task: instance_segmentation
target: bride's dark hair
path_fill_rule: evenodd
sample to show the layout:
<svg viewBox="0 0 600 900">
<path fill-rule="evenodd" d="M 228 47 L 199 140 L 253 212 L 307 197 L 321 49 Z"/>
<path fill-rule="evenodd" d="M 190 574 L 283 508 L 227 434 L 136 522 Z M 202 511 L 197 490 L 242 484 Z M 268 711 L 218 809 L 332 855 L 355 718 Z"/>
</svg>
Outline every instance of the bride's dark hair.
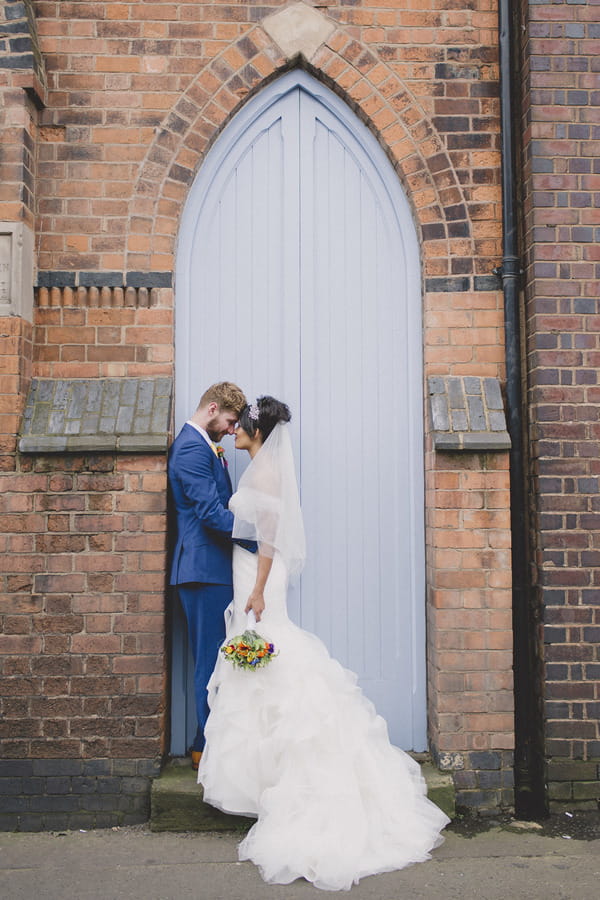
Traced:
<svg viewBox="0 0 600 900">
<path fill-rule="evenodd" d="M 291 420 L 291 412 L 286 404 L 268 395 L 257 398 L 255 402 L 244 407 L 239 417 L 239 424 L 250 437 L 254 437 L 258 429 L 261 434 L 263 442 L 266 441 L 276 425 L 281 422 L 286 423 Z M 258 410 L 258 417 L 255 416 Z"/>
</svg>

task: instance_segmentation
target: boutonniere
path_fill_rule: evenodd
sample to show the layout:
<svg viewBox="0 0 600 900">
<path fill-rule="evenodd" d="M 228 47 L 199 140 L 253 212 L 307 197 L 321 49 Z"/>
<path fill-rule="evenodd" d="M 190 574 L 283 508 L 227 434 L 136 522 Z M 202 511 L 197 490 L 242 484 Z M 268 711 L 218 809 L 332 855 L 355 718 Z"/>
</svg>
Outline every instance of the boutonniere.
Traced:
<svg viewBox="0 0 600 900">
<path fill-rule="evenodd" d="M 222 462 L 226 469 L 229 466 L 225 457 L 225 452 L 224 448 L 220 445 L 219 444 L 216 448 L 217 455 L 218 457 Z"/>
</svg>

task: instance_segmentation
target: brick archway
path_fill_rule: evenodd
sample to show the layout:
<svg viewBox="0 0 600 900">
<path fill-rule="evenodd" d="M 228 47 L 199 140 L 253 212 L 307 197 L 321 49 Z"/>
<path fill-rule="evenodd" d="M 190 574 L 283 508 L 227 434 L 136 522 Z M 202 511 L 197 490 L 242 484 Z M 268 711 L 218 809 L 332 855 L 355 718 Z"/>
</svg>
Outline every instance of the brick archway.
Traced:
<svg viewBox="0 0 600 900">
<path fill-rule="evenodd" d="M 500 253 L 499 206 L 498 158 L 487 148 L 477 161 L 483 181 L 469 181 L 469 168 L 473 166 L 467 125 L 462 144 L 446 137 L 459 126 L 456 116 L 445 131 L 385 60 L 339 27 L 310 59 L 285 57 L 258 24 L 205 67 L 171 108 L 140 167 L 132 199 L 126 269 L 173 271 L 180 217 L 191 185 L 209 149 L 229 120 L 252 94 L 293 66 L 302 66 L 341 96 L 376 135 L 403 184 L 421 237 L 425 374 L 501 377 L 503 364 L 502 296 L 491 270 Z M 510 578 L 507 548 L 510 540 L 507 457 L 503 454 L 479 468 L 478 460 L 436 455 L 425 415 L 426 559 L 429 732 L 431 752 L 444 768 L 467 770 L 466 784 L 478 796 L 478 770 L 488 764 L 511 775 L 512 728 Z M 474 665 L 485 670 L 485 680 L 473 678 L 456 647 L 474 647 L 479 656 Z M 484 684 L 490 686 L 501 712 L 487 711 Z M 481 630 L 490 630 L 493 650 L 482 646 Z M 465 493 L 477 508 L 463 510 Z"/>
<path fill-rule="evenodd" d="M 366 46 L 348 35 L 343 28 L 336 29 L 309 62 L 300 56 L 287 60 L 261 27 L 256 25 L 201 71 L 168 114 L 150 146 L 136 182 L 132 204 L 131 227 L 127 247 L 127 269 L 173 269 L 175 243 L 181 211 L 189 188 L 209 147 L 238 108 L 265 83 L 297 64 L 302 66 L 344 98 L 375 135 L 387 153 L 404 186 L 421 233 L 424 256 L 424 274 L 436 276 L 445 270 L 435 260 L 448 260 L 450 256 L 472 256 L 474 252 L 467 206 L 457 174 L 443 141 L 419 102 L 393 71 Z"/>
</svg>

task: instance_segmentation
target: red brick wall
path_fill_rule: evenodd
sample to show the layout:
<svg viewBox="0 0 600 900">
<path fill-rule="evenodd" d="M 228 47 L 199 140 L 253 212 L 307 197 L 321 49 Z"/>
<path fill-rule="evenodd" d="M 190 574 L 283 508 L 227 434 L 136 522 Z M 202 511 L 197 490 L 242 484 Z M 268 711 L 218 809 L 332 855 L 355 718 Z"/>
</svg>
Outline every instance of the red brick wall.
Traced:
<svg viewBox="0 0 600 900">
<path fill-rule="evenodd" d="M 133 377 L 167 375 L 172 374 L 173 352 L 173 323 L 172 292 L 164 289 L 161 293 L 154 291 L 156 305 L 150 307 L 52 306 L 38 306 L 35 312 L 34 341 L 34 368 L 36 376 L 52 378 L 85 378 L 129 376 Z M 65 292 L 57 289 L 58 298 L 63 301 Z M 46 298 L 43 290 L 38 292 L 42 303 Z M 77 301 L 76 293 L 72 292 L 71 305 Z"/>
<path fill-rule="evenodd" d="M 599 715 L 600 711 L 600 546 L 598 542 L 600 453 L 599 401 L 600 325 L 599 307 L 600 287 L 600 134 L 598 123 L 600 73 L 598 9 L 593 3 L 534 4 L 522 14 L 525 25 L 524 108 L 525 219 L 529 393 L 534 491 L 535 571 L 544 611 L 546 693 L 545 712 L 551 805 L 580 803 L 596 809 L 600 794 L 597 766 L 600 759 Z"/>
<path fill-rule="evenodd" d="M 166 486 L 165 455 L 29 455 L 6 456 L 16 471 L 0 476 L 1 538 L 3 545 L 0 579 L 0 611 L 5 635 L 2 690 L 4 723 L 4 755 L 9 758 L 110 758 L 157 759 L 166 750 L 165 709 L 166 665 L 164 596 L 166 561 Z M 171 292 L 145 294 L 152 307 L 38 306 L 35 311 L 34 341 L 35 375 L 55 378 L 156 375 L 171 372 L 173 348 Z M 66 293 L 41 290 L 37 294 L 41 304 L 63 300 Z M 100 292 L 87 292 L 88 296 L 69 296 L 69 302 L 101 301 Z M 23 320 L 15 316 L 7 322 L 23 328 Z M 145 299 L 142 291 L 136 291 L 131 301 Z M 16 343 L 13 365 L 20 360 Z"/>
<path fill-rule="evenodd" d="M 453 771 L 459 805 L 481 809 L 513 805 L 513 711 L 511 578 L 508 464 L 507 453 L 465 454 L 434 452 L 428 443 L 426 467 L 429 708 L 431 743 L 439 767 Z M 426 294 L 425 331 L 425 364 L 427 374 L 481 374 L 502 378 L 503 333 L 501 295 L 491 290 L 470 293 Z"/>
<path fill-rule="evenodd" d="M 45 75 L 30 3 L 2 2 L 0 7 L 0 141 L 2 146 L 0 192 L 0 220 L 17 221 L 23 220 L 32 228 L 35 214 L 34 186 L 36 175 L 36 156 L 35 149 L 37 138 L 38 108 L 44 96 L 45 86 Z"/>
<path fill-rule="evenodd" d="M 121 291 L 133 272 L 154 276 L 172 272 L 179 219 L 189 187 L 209 145 L 231 114 L 265 80 L 290 64 L 259 25 L 261 17 L 286 5 L 278 0 L 257 5 L 226 2 L 39 2 L 34 3 L 48 80 L 47 107 L 41 112 L 36 189 L 39 281 L 34 338 L 34 374 L 52 377 L 163 374 L 172 368 L 172 295 L 168 287 L 142 309 L 139 292 L 131 308 Z M 377 135 L 390 156 L 412 204 L 421 239 L 424 281 L 425 374 L 470 374 L 503 377 L 503 300 L 490 270 L 501 260 L 496 5 L 485 0 L 413 10 L 409 2 L 331 2 L 314 3 L 337 27 L 310 62 L 311 71 L 343 95 Z M 143 478 L 164 477 L 164 458 L 141 458 L 144 473 L 131 468 L 135 459 L 110 456 L 98 458 L 108 471 L 93 475 L 89 458 L 15 459 L 14 466 L 27 490 L 6 493 L 16 506 L 29 496 L 31 529 L 6 531 L 35 569 L 33 583 L 18 588 L 24 619 L 38 643 L 46 639 L 36 625 L 58 628 L 61 665 L 99 658 L 94 646 L 105 646 L 110 673 L 92 673 L 127 694 L 144 680 L 164 677 L 164 658 L 153 643 L 163 603 L 158 573 L 164 570 L 164 494 L 143 484 Z M 512 725 L 508 487 L 507 454 L 435 454 L 429 448 L 426 456 L 430 723 L 433 751 L 442 766 L 454 772 L 461 804 L 486 807 L 510 804 Z M 66 755 L 78 756 L 96 740 L 102 752 L 130 754 L 127 735 L 102 733 L 103 722 L 93 710 L 97 695 L 91 693 L 72 714 L 57 716 L 68 735 L 54 735 Z M 128 716 L 129 739 L 144 741 L 144 753 L 161 749 L 163 712 L 153 705 L 142 717 Z M 132 543 L 152 535 L 152 552 L 121 549 L 113 523 L 122 517 Z M 144 658 L 153 671 L 127 673 L 117 668 Z M 41 657 L 19 656 L 23 667 L 55 656 L 44 651 Z M 78 609 L 81 592 L 99 609 Z M 71 488 L 51 487 L 50 479 L 71 479 Z M 128 499 L 143 504 L 139 510 L 122 510 Z M 85 566 L 108 565 L 114 555 L 115 568 L 95 571 Z M 103 488 L 89 487 L 91 477 L 105 479 Z M 153 679 L 153 704 L 163 695 Z M 23 741 L 52 738 L 37 732 Z M 3 577 L 22 577 L 13 569 Z M 150 533 L 143 524 L 152 515 Z"/>
<path fill-rule="evenodd" d="M 124 757 L 137 759 L 158 757 L 163 750 L 164 686 L 164 586 L 165 472 L 161 457 L 90 455 L 21 457 L 19 471 L 2 477 L 3 541 L 0 612 L 3 620 L 3 655 L 0 693 L 4 698 L 2 731 L 4 757 L 14 759 Z"/>
<path fill-rule="evenodd" d="M 158 774 L 160 760 L 166 749 L 165 576 L 166 482 L 164 456 L 95 454 L 18 456 L 15 473 L 0 475 L 0 626 L 3 633 L 0 684 L 4 798 L 0 828 L 29 830 L 108 826 L 143 821 L 149 814 L 149 776 Z"/>
<path fill-rule="evenodd" d="M 37 156 L 36 152 L 39 112 L 37 108 L 44 94 L 44 74 L 37 44 L 37 35 L 24 5 L 0 3 L 0 221 L 23 222 L 33 230 L 35 226 L 35 188 Z M 31 324 L 19 318 L 0 316 L 0 471 L 13 468 L 16 437 L 31 376 L 32 344 Z"/>
<path fill-rule="evenodd" d="M 44 114 L 44 139 L 40 146 L 40 267 L 47 270 L 80 269 L 172 271 L 174 242 L 180 209 L 203 152 L 239 101 L 287 61 L 256 23 L 285 4 L 276 0 L 255 7 L 221 2 L 202 4 L 194 2 L 105 4 L 82 2 L 40 2 L 35 3 L 48 75 L 48 109 Z M 489 274 L 498 257 L 498 118 L 495 4 L 478 1 L 476 10 L 448 9 L 416 13 L 401 1 L 392 3 L 314 3 L 340 26 L 312 62 L 355 102 L 390 149 L 428 238 L 426 276 Z"/>
<path fill-rule="evenodd" d="M 15 456 L 16 436 L 19 430 L 21 417 L 31 376 L 32 344 L 32 325 L 20 317 L 0 317 L 0 471 L 11 471 L 15 464 Z"/>
</svg>

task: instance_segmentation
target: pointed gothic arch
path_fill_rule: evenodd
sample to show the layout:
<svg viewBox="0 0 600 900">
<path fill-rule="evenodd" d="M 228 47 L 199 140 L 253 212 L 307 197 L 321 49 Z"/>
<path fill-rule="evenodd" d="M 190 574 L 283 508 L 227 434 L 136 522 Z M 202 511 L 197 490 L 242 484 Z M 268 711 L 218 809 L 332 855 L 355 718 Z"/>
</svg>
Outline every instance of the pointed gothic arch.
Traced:
<svg viewBox="0 0 600 900">
<path fill-rule="evenodd" d="M 461 238 L 461 256 L 475 255 L 465 194 L 445 146 L 422 105 L 384 60 L 376 57 L 372 49 L 347 34 L 344 28 L 337 28 L 309 63 L 305 58 L 286 59 L 259 24 L 238 39 L 198 74 L 166 117 L 146 155 L 135 186 L 127 251 L 127 268 L 133 270 L 173 268 L 179 219 L 188 191 L 209 148 L 233 115 L 264 86 L 296 65 L 305 68 L 339 94 L 372 131 L 389 158 L 403 184 L 421 232 L 422 244 L 428 241 L 425 264 L 431 261 L 431 274 L 439 274 L 435 262 L 458 254 L 451 244 L 456 236 Z M 149 238 L 149 249 L 137 250 L 139 237 Z"/>
</svg>

